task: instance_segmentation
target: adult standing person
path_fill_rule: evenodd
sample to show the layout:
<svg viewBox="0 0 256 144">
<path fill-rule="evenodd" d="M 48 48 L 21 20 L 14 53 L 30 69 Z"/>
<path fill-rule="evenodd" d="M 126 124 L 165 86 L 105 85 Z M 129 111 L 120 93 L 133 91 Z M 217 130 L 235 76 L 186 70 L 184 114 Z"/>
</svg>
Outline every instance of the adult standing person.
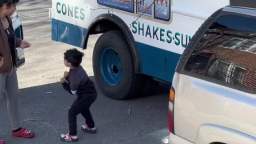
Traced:
<svg viewBox="0 0 256 144">
<path fill-rule="evenodd" d="M 21 40 L 15 37 L 15 33 L 13 29 L 12 24 L 10 17 L 15 10 L 18 0 L 0 0 L 0 102 L 4 102 L 7 108 L 9 118 L 12 130 L 12 136 L 16 137 L 25 138 L 32 138 L 35 136 L 34 133 L 27 129 L 20 126 L 18 107 L 18 84 L 16 70 L 16 47 L 26 48 L 31 47 L 29 43 L 23 40 Z M 2 140 L 0 140 L 0 144 L 6 143 Z"/>
</svg>

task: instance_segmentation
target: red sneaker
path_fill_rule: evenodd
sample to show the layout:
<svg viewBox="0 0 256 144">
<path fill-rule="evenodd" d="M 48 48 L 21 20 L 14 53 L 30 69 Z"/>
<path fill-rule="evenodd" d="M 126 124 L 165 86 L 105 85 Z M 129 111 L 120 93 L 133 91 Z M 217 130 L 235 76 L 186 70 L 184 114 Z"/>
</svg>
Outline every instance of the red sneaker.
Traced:
<svg viewBox="0 0 256 144">
<path fill-rule="evenodd" d="M 35 137 L 35 134 L 29 130 L 24 128 L 22 128 L 18 131 L 14 132 L 12 132 L 12 134 L 14 137 L 25 138 L 31 138 Z"/>
<path fill-rule="evenodd" d="M 4 140 L 0 140 L 0 144 L 5 144 L 5 141 Z"/>
</svg>

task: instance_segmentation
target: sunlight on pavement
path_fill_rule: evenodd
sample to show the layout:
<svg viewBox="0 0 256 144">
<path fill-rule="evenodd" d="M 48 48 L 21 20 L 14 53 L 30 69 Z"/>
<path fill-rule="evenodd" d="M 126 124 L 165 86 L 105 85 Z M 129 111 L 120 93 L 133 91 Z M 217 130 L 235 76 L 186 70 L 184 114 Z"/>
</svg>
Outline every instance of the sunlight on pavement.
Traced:
<svg viewBox="0 0 256 144">
<path fill-rule="evenodd" d="M 162 144 L 169 144 L 169 137 L 167 136 L 168 137 L 164 137 L 162 140 Z"/>
</svg>

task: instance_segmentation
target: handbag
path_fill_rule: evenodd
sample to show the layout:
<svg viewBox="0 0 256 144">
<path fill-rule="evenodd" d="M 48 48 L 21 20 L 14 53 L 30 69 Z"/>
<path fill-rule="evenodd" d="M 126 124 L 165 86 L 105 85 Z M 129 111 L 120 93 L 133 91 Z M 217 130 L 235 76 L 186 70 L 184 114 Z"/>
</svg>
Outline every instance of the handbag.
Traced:
<svg viewBox="0 0 256 144">
<path fill-rule="evenodd" d="M 16 12 L 14 15 L 9 18 L 8 16 L 7 19 L 11 28 L 12 32 L 14 33 L 16 37 L 14 40 L 16 43 L 16 38 L 19 38 L 22 40 L 23 38 L 23 29 L 21 23 L 20 17 L 19 17 Z M 19 67 L 25 64 L 25 59 L 24 52 L 23 48 L 18 47 L 16 48 L 15 49 L 15 63 L 16 67 Z"/>
<path fill-rule="evenodd" d="M 16 12 L 11 16 L 12 24 L 12 26 L 14 31 L 17 38 L 23 39 L 23 30 L 21 22 L 21 19 Z M 25 64 L 25 60 L 24 49 L 19 47 L 17 48 L 16 49 L 16 66 L 19 67 Z"/>
<path fill-rule="evenodd" d="M 24 49 L 22 48 L 18 48 L 20 47 L 16 48 L 16 66 L 19 67 L 25 64 L 25 60 Z"/>
</svg>

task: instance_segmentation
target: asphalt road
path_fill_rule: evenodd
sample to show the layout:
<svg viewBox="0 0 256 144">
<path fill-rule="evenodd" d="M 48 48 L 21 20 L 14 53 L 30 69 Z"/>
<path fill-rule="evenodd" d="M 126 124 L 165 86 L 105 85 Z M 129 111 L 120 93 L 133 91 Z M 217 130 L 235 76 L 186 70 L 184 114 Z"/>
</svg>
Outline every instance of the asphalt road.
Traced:
<svg viewBox="0 0 256 144">
<path fill-rule="evenodd" d="M 46 0 L 21 0 L 19 7 L 18 5 L 19 12 L 22 17 L 25 31 L 25 38 L 32 43 L 32 47 L 26 50 L 26 64 L 18 70 L 19 83 L 20 87 L 20 106 L 22 125 L 29 128 L 36 132 L 37 137 L 32 140 L 13 139 L 10 135 L 10 131 L 6 111 L 0 102 L 0 138 L 6 139 L 9 144 L 62 144 L 59 140 L 59 134 L 67 131 L 67 110 L 75 97 L 71 96 L 62 90 L 61 86 L 58 82 L 66 69 L 63 64 L 63 52 L 72 46 L 51 41 L 51 36 L 50 21 L 48 17 L 48 9 L 51 5 L 50 1 Z M 168 107 L 167 96 L 163 94 L 143 97 L 126 101 L 118 101 L 107 98 L 100 93 L 96 103 L 92 106 L 92 110 L 98 129 L 98 134 L 92 135 L 84 134 L 79 130 L 80 144 L 88 143 L 93 144 L 163 144 L 163 138 L 167 136 L 167 111 Z M 91 36 L 88 49 L 83 52 L 86 54 L 83 65 L 93 80 L 93 75 L 91 57 L 94 44 L 98 36 Z M 83 118 L 79 116 L 78 125 L 83 123 Z"/>
</svg>

